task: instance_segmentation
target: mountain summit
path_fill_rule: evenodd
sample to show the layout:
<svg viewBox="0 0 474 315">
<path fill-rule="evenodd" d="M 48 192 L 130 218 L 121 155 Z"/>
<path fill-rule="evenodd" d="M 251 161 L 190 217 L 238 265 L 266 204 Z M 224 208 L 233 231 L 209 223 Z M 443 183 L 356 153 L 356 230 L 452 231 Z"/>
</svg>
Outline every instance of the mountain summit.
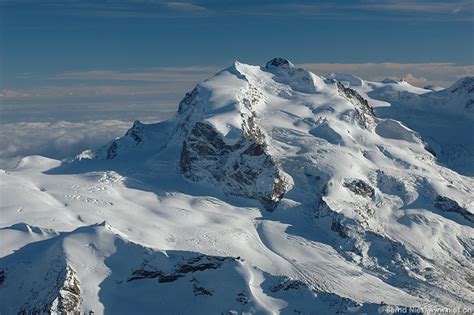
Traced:
<svg viewBox="0 0 474 315">
<path fill-rule="evenodd" d="M 60 164 L 51 160 L 26 159 L 12 172 L 2 175 L 2 182 L 21 182 L 22 187 L 33 187 L 25 211 L 24 221 L 49 229 L 47 234 L 5 230 L 28 239 L 40 240 L 0 259 L 1 296 L 25 296 L 19 307 L 0 310 L 17 312 L 49 309 L 90 311 L 116 310 L 126 306 L 133 296 L 140 300 L 135 311 L 159 309 L 187 312 L 189 304 L 198 313 L 234 311 L 255 313 L 320 311 L 324 313 L 384 312 L 394 305 L 433 309 L 441 307 L 473 307 L 473 232 L 474 180 L 443 165 L 426 137 L 380 109 L 407 100 L 441 99 L 447 93 L 455 93 L 453 89 L 434 92 L 413 87 L 405 82 L 371 82 L 349 75 L 318 76 L 281 58 L 274 58 L 263 67 L 237 62 L 198 85 L 184 97 L 173 119 L 153 124 L 135 122 L 125 135 L 94 151 L 83 152 L 73 161 Z M 58 284 L 45 294 L 37 294 L 33 304 L 28 301 L 25 287 L 37 293 L 26 278 L 20 280 L 23 267 Z M 54 264 L 46 260 L 37 265 L 34 258 L 53 251 L 58 257 Z M 85 264 L 95 272 L 89 276 L 83 269 L 82 256 L 94 258 L 95 264 Z M 9 202 L 12 219 L 21 205 L 12 198 Z M 38 219 L 40 211 L 46 211 L 55 220 Z M 472 92 L 461 83 L 464 95 L 458 99 L 472 97 Z M 173 306 L 155 297 L 154 292 L 164 295 Z M 422 101 L 417 101 L 417 110 L 423 111 Z M 181 303 L 166 292 L 182 297 Z M 106 219 L 109 225 L 93 225 Z M 74 295 L 66 294 L 72 286 Z"/>
</svg>

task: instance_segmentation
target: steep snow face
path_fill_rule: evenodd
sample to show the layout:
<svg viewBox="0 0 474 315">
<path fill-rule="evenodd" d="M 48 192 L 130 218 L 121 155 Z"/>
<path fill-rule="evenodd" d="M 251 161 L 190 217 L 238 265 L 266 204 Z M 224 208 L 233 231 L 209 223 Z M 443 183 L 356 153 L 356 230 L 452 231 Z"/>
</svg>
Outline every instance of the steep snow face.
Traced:
<svg viewBox="0 0 474 315">
<path fill-rule="evenodd" d="M 320 310 L 324 313 L 349 312 L 383 313 L 385 305 L 416 306 L 426 309 L 448 306 L 473 307 L 473 243 L 474 180 L 440 164 L 429 136 L 438 136 L 432 129 L 414 129 L 408 116 L 433 117 L 432 109 L 423 107 L 424 100 L 438 100 L 440 111 L 451 95 L 463 101 L 470 92 L 469 81 L 440 92 L 430 92 L 398 81 L 370 82 L 353 76 L 336 74 L 326 78 L 296 67 L 288 60 L 275 58 L 262 67 L 235 63 L 199 85 L 184 97 L 174 118 L 157 124 L 135 123 L 127 133 L 95 152 L 82 152 L 74 161 L 65 163 L 34 157 L 24 159 L 15 170 L 0 174 L 3 196 L 1 237 L 9 238 L 9 246 L 0 262 L 6 284 L 17 278 L 39 299 L 32 306 L 19 298 L 17 305 L 29 310 L 58 308 L 64 299 L 75 310 L 100 312 L 125 310 L 129 312 L 156 310 L 186 312 L 191 309 L 203 313 L 230 311 L 261 313 Z M 20 272 L 27 267 L 16 261 L 34 261 L 35 254 L 44 258 L 40 265 L 30 264 L 32 271 L 60 284 L 41 294 Z M 20 290 L 20 284 L 10 282 L 1 289 L 9 297 Z M 450 112 L 461 122 L 471 118 L 456 105 Z M 20 218 L 25 224 L 41 226 L 41 233 L 31 228 L 14 229 Z M 468 126 L 450 123 L 452 134 Z M 130 309 L 130 299 L 140 300 L 139 309 Z M 11 237 L 24 234 L 25 242 L 13 242 Z M 61 294 L 77 286 L 68 299 Z M 52 264 L 48 259 L 55 256 L 59 263 Z M 105 220 L 111 225 L 92 225 Z"/>
</svg>

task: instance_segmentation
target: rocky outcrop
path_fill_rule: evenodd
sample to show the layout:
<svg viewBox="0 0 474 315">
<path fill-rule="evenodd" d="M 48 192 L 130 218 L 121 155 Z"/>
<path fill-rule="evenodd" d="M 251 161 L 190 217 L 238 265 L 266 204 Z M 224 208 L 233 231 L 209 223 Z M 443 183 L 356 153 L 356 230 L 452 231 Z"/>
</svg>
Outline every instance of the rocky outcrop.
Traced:
<svg viewBox="0 0 474 315">
<path fill-rule="evenodd" d="M 373 198 L 375 196 L 375 192 L 374 188 L 364 181 L 359 179 L 353 179 L 355 180 L 351 180 L 343 182 L 343 186 L 347 188 L 354 193 L 361 196 L 369 198 Z"/>
<path fill-rule="evenodd" d="M 221 268 L 225 262 L 237 261 L 241 258 L 199 255 L 195 257 L 192 257 L 178 264 L 173 271 L 169 272 L 158 270 L 154 267 L 146 265 L 141 269 L 135 270 L 127 280 L 127 282 L 144 279 L 151 279 L 158 278 L 159 283 L 173 282 L 189 273 Z"/>
<path fill-rule="evenodd" d="M 461 215 L 467 220 L 474 223 L 474 215 L 459 205 L 456 201 L 445 196 L 438 195 L 435 200 L 434 206 L 442 211 L 451 212 L 457 213 Z"/>
<path fill-rule="evenodd" d="M 123 137 L 113 140 L 106 150 L 105 160 L 111 160 L 116 158 L 121 148 L 122 147 L 129 146 L 127 147 L 133 146 L 135 147 L 140 145 L 144 142 L 145 132 L 145 125 L 140 122 L 141 121 L 135 120 L 133 125 L 126 133 Z"/>
<path fill-rule="evenodd" d="M 144 124 L 136 120 L 131 128 L 121 137 L 115 139 L 110 143 L 94 151 L 88 150 L 83 152 L 75 158 L 78 160 L 86 159 L 113 160 L 135 158 L 145 160 L 148 155 L 155 155 L 165 149 L 169 142 L 176 127 L 175 121 L 165 121 L 153 124 Z"/>
<path fill-rule="evenodd" d="M 375 114 L 373 108 L 369 105 L 367 100 L 360 95 L 357 91 L 348 87 L 346 88 L 341 82 L 337 82 L 337 86 L 339 94 L 345 98 L 354 105 L 356 112 L 356 117 L 359 123 L 364 127 L 370 129 L 374 124 L 374 120 Z"/>
<path fill-rule="evenodd" d="M 118 143 L 115 139 L 111 144 L 107 150 L 106 157 L 105 159 L 107 160 L 111 160 L 115 158 L 117 156 L 118 150 Z"/>
<path fill-rule="evenodd" d="M 199 116 L 201 115 L 204 110 L 201 108 L 204 104 L 200 103 L 201 100 L 200 93 L 197 85 L 191 92 L 186 93 L 185 97 L 180 101 L 178 108 L 177 115 L 179 118 L 174 132 L 174 136 L 179 138 L 184 136 L 185 137 L 190 131 L 193 126 L 193 120 L 200 120 Z"/>
<path fill-rule="evenodd" d="M 265 67 L 268 68 L 274 68 L 287 69 L 294 68 L 294 66 L 289 60 L 279 57 L 275 58 L 274 58 L 267 62 Z"/>
<path fill-rule="evenodd" d="M 183 98 L 179 104 L 178 109 L 178 114 L 182 114 L 184 112 L 191 106 L 196 102 L 196 98 L 198 94 L 198 90 L 199 89 L 195 88 L 190 92 L 186 93 L 185 97 Z"/>
<path fill-rule="evenodd" d="M 262 133 L 256 125 L 253 118 L 247 118 L 242 139 L 236 143 L 231 145 L 225 143 L 221 135 L 209 123 L 197 122 L 183 144 L 180 161 L 180 169 L 186 177 L 195 181 L 207 180 L 222 185 L 224 192 L 230 195 L 240 196 L 259 200 L 267 210 L 272 210 L 283 196 L 286 191 L 286 184 L 281 172 L 271 156 L 265 150 Z"/>
<path fill-rule="evenodd" d="M 140 122 L 141 121 L 135 120 L 132 127 L 126 132 L 125 136 L 132 138 L 136 145 L 138 145 L 143 142 L 145 129 L 145 125 Z"/>
<path fill-rule="evenodd" d="M 211 296 L 213 295 L 213 291 L 205 288 L 206 287 L 201 286 L 199 281 L 197 279 L 193 278 L 192 280 L 193 284 L 193 292 L 194 296 Z"/>
<path fill-rule="evenodd" d="M 68 265 L 63 285 L 60 290 L 57 298 L 53 303 L 52 311 L 63 314 L 65 313 L 78 312 L 80 311 L 79 306 L 81 299 L 81 292 L 78 279 L 77 279 L 75 271 Z"/>
<path fill-rule="evenodd" d="M 22 315 L 33 314 L 41 314 L 45 313 L 62 314 L 80 313 L 81 292 L 80 285 L 75 272 L 69 265 L 67 265 L 65 271 L 59 274 L 55 282 L 55 285 L 51 287 L 49 292 L 39 292 L 33 295 L 37 299 L 29 301 L 26 305 L 21 307 L 18 313 Z M 44 300 L 40 300 L 40 295 L 44 295 Z"/>
<path fill-rule="evenodd" d="M 295 280 L 287 278 L 284 278 L 282 281 L 274 285 L 270 286 L 270 290 L 271 292 L 275 292 L 283 290 L 285 291 L 292 290 L 296 290 L 301 288 L 302 287 L 308 287 L 308 285 L 303 282 L 299 280 Z"/>
</svg>

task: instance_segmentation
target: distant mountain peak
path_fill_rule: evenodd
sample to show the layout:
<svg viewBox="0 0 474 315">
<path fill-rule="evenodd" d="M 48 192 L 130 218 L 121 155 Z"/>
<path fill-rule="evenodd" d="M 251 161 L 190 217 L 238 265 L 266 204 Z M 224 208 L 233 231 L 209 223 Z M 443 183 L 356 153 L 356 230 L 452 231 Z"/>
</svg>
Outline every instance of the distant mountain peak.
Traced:
<svg viewBox="0 0 474 315">
<path fill-rule="evenodd" d="M 390 77 L 388 77 L 384 78 L 381 82 L 381 83 L 388 84 L 394 84 L 402 82 L 404 82 L 404 80 L 402 79 L 398 79 Z"/>
<path fill-rule="evenodd" d="M 474 77 L 470 76 L 459 79 L 448 89 L 451 93 L 462 92 L 469 93 L 474 93 Z"/>
</svg>

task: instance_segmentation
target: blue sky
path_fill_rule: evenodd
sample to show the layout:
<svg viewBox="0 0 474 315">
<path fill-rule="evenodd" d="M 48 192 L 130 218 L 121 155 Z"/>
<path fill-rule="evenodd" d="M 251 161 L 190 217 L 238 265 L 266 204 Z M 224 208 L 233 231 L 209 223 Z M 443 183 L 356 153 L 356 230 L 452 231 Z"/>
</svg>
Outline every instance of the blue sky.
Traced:
<svg viewBox="0 0 474 315">
<path fill-rule="evenodd" d="M 418 85 L 433 83 L 447 85 L 458 78 L 473 73 L 474 31 L 474 1 L 371 1 L 233 1 L 219 0 L 195 1 L 125 0 L 52 0 L 0 0 L 1 20 L 1 75 L 0 88 L 4 120 L 20 103 L 27 111 L 39 104 L 102 104 L 158 104 L 167 109 L 174 109 L 181 96 L 196 83 L 229 64 L 236 59 L 247 63 L 262 64 L 272 57 L 283 56 L 320 74 L 334 71 L 351 72 L 373 80 L 387 76 L 406 77 Z"/>
</svg>

